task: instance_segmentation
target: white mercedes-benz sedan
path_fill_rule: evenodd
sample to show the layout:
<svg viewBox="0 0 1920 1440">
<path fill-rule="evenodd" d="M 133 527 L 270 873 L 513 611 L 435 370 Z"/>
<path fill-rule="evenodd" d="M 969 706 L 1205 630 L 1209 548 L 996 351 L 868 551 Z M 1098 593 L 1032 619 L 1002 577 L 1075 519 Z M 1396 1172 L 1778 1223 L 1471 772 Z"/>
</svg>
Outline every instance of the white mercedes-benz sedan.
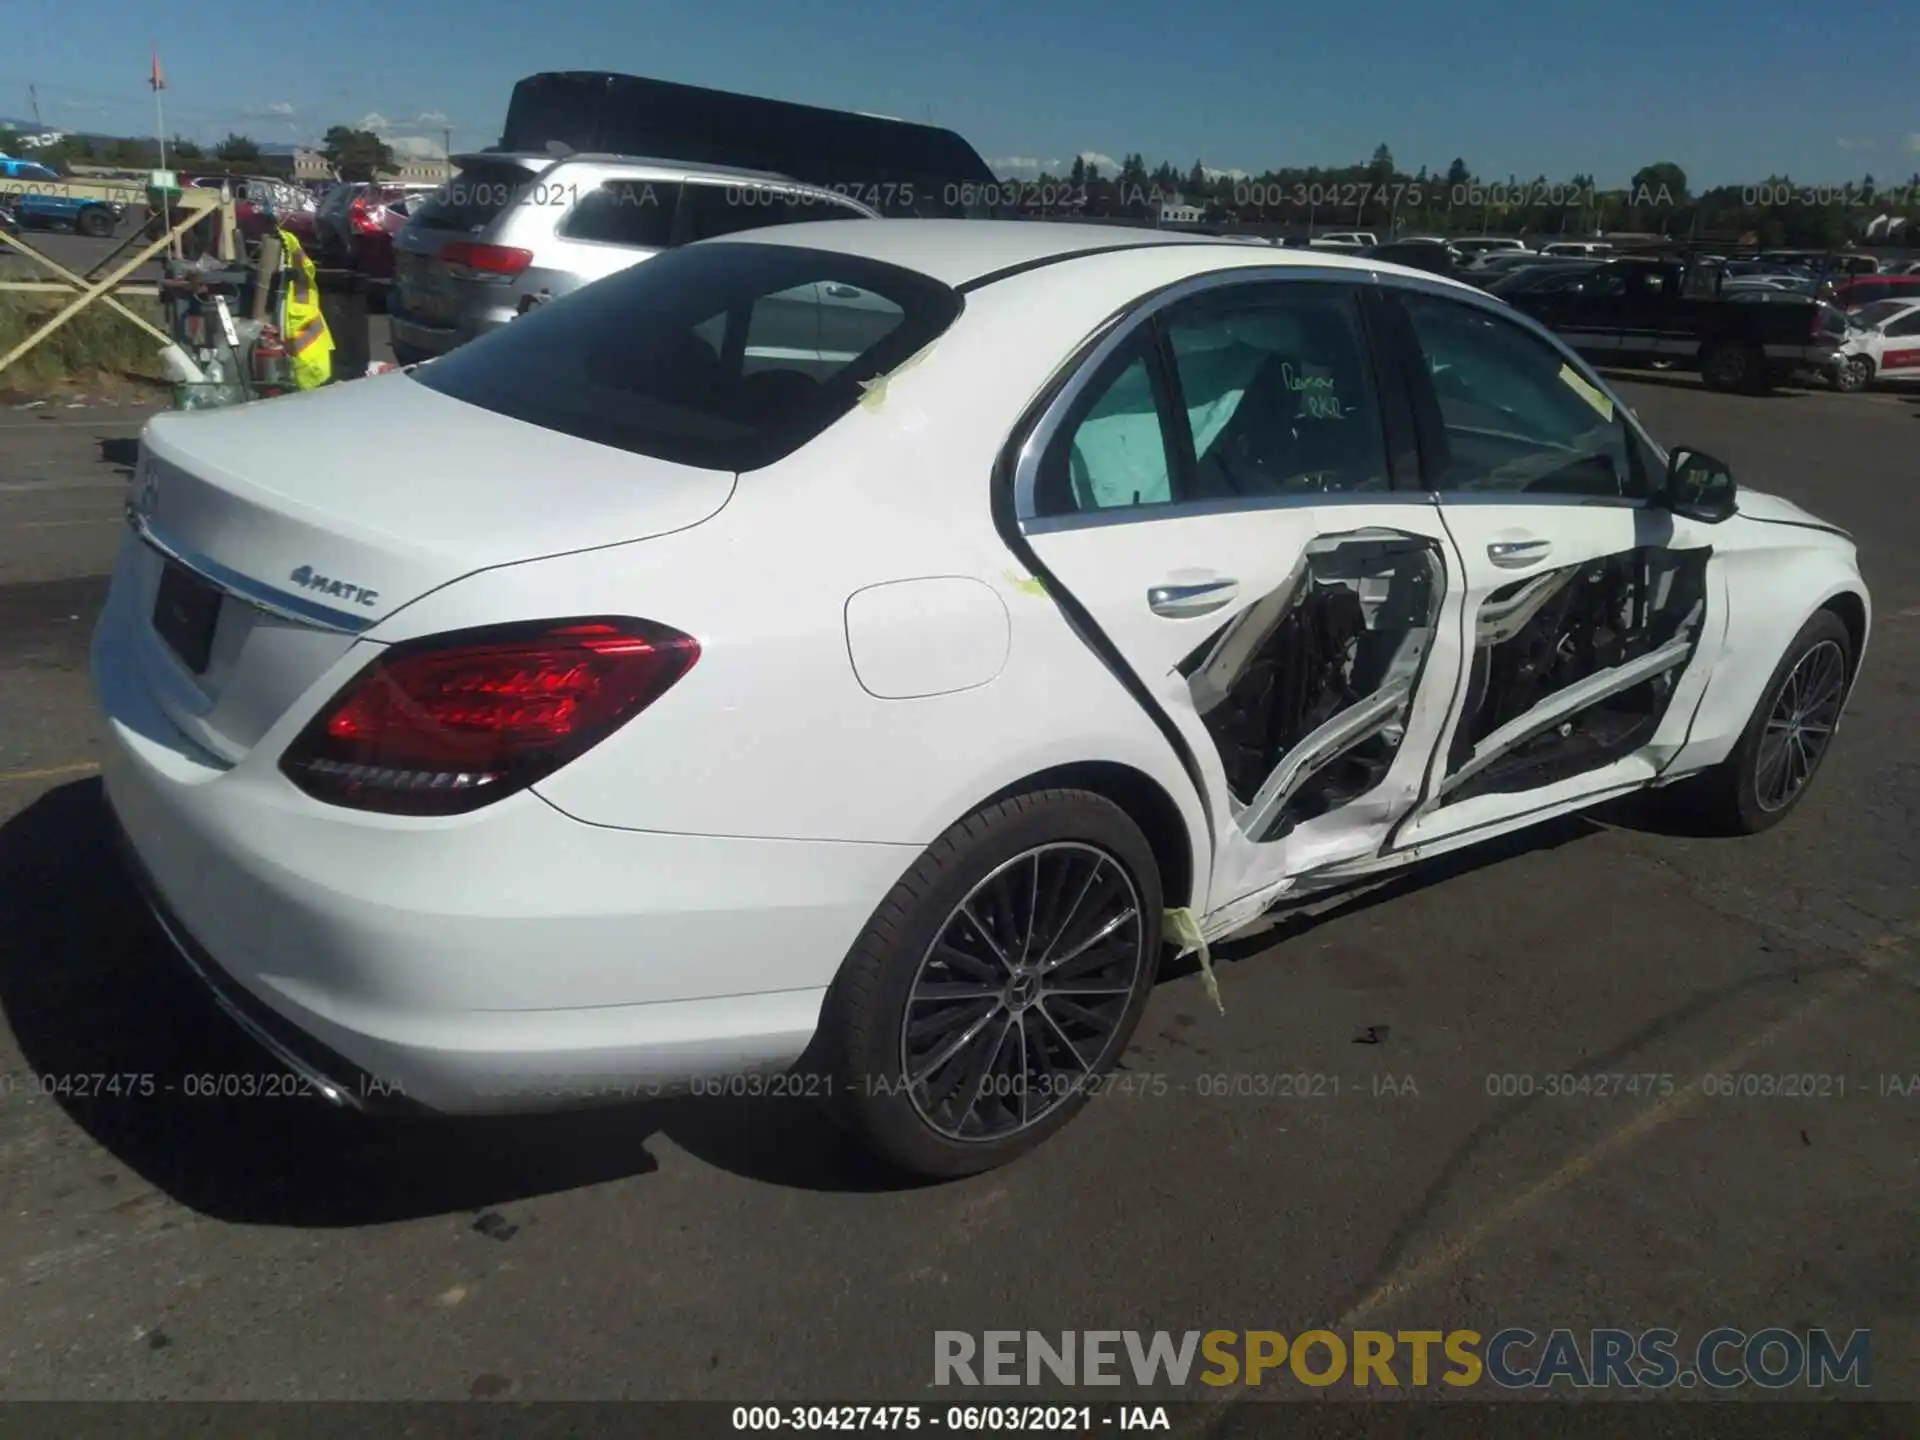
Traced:
<svg viewBox="0 0 1920 1440">
<path fill-rule="evenodd" d="M 134 870 L 172 942 L 226 1010 L 315 1092 L 341 1104 L 487 1113 L 689 1089 L 818 1096 L 891 1162 L 937 1176 L 996 1166 L 1064 1126 L 1127 1047 L 1164 953 L 1199 950 L 1273 908 L 1645 787 L 1671 786 L 1733 830 L 1758 831 L 1793 809 L 1828 751 L 1868 642 L 1870 603 L 1848 536 L 1693 451 L 1660 449 L 1594 371 L 1538 326 L 1469 286 L 1373 261 L 1131 230 L 1010 221 L 798 224 L 689 246 L 580 291 L 428 366 L 224 412 L 159 416 L 148 427 L 91 668 L 112 741 L 105 786 Z"/>
</svg>

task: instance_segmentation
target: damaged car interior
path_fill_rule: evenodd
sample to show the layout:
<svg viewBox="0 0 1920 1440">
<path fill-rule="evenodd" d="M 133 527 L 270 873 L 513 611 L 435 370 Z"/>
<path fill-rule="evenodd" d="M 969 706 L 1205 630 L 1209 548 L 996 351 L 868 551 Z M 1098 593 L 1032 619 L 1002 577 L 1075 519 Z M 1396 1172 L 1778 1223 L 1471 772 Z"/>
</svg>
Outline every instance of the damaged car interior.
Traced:
<svg viewBox="0 0 1920 1440">
<path fill-rule="evenodd" d="M 1440 792 L 1442 803 L 1548 785 L 1604 766 L 1647 743 L 1657 729 L 1699 638 L 1706 611 L 1706 572 L 1711 550 L 1677 551 L 1648 547 L 1521 579 L 1488 595 L 1478 614 L 1465 711 L 1455 731 Z"/>
<path fill-rule="evenodd" d="M 1286 584 L 1236 615 L 1181 665 L 1198 712 L 1219 749 L 1240 829 L 1255 843 L 1280 839 L 1293 828 L 1361 796 L 1383 781 L 1404 737 L 1406 715 L 1434 637 L 1446 575 L 1438 544 L 1429 539 L 1384 531 L 1325 537 L 1311 544 Z"/>
</svg>

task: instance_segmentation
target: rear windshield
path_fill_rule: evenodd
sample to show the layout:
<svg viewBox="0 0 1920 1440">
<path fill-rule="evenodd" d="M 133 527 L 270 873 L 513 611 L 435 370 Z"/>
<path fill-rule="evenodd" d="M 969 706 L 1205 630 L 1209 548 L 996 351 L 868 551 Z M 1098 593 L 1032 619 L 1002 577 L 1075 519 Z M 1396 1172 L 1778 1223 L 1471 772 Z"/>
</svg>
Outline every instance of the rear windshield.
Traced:
<svg viewBox="0 0 1920 1440">
<path fill-rule="evenodd" d="M 864 382 L 884 375 L 944 333 L 962 308 L 959 294 L 929 277 L 882 263 L 825 251 L 761 244 L 707 243 L 669 251 L 546 305 L 409 374 L 420 384 L 457 400 L 584 440 L 699 468 L 740 471 L 762 468 L 799 448 L 859 402 Z"/>
<path fill-rule="evenodd" d="M 477 162 L 463 167 L 453 178 L 416 201 L 409 214 L 413 224 L 427 228 L 471 233 L 484 227 L 533 188 L 534 174 L 524 166 L 508 162 Z"/>
</svg>

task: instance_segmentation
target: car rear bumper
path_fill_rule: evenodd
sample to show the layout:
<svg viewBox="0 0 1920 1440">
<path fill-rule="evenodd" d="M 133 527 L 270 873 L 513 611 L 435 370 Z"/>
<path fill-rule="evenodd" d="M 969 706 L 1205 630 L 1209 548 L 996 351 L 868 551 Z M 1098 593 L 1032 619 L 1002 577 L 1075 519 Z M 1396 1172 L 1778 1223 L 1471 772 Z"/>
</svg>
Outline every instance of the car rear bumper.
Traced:
<svg viewBox="0 0 1920 1440">
<path fill-rule="evenodd" d="M 307 800 L 257 750 L 231 769 L 213 763 L 182 738 L 154 703 L 129 652 L 135 620 L 111 602 L 93 642 L 93 683 L 106 719 L 105 790 L 139 884 L 177 951 L 232 1018 L 321 1095 L 354 1108 L 486 1113 L 536 1110 L 673 1092 L 696 1080 L 783 1069 L 800 1057 L 814 1033 L 828 984 L 877 905 L 912 859 L 911 847 L 754 840 L 619 830 L 577 822 L 529 792 L 448 822 L 374 818 Z"/>
<path fill-rule="evenodd" d="M 389 332 L 393 344 L 431 356 L 444 354 L 512 321 L 512 314 L 496 314 L 489 312 L 467 317 L 454 324 L 429 323 L 409 315 L 395 305 L 389 309 Z M 390 289 L 390 295 L 399 293 Z"/>
</svg>

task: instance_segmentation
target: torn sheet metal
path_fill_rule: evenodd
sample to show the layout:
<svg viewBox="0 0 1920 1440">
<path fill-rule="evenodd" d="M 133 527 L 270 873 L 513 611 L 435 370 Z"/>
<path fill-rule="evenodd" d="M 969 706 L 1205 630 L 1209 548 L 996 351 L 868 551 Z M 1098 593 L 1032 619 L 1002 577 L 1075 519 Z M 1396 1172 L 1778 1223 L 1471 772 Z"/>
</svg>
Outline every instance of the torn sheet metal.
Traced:
<svg viewBox="0 0 1920 1440">
<path fill-rule="evenodd" d="M 1478 795 L 1532 789 L 1599 768 L 1641 747 L 1655 734 L 1701 635 L 1706 609 L 1707 550 L 1676 552 L 1650 546 L 1518 581 L 1487 596 L 1477 619 L 1466 706 L 1450 747 L 1440 793 L 1444 804 Z"/>
<path fill-rule="evenodd" d="M 1181 665 L 1196 709 L 1218 748 L 1240 830 L 1258 844 L 1278 840 L 1299 824 L 1351 804 L 1383 782 L 1402 741 L 1416 680 L 1434 637 L 1446 575 L 1439 547 L 1432 539 L 1381 531 L 1330 537 L 1312 543 L 1284 584 L 1234 617 Z"/>
</svg>

